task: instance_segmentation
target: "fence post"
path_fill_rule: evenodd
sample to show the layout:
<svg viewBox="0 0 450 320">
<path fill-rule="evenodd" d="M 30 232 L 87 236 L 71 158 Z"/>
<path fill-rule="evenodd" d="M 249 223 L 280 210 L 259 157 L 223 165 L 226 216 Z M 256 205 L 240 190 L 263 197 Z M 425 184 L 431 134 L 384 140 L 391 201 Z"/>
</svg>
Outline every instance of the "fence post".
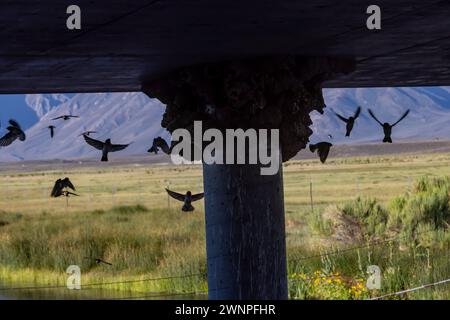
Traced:
<svg viewBox="0 0 450 320">
<path fill-rule="evenodd" d="M 358 175 L 355 179 L 356 187 L 356 195 L 359 196 L 360 194 L 360 188 L 359 179 Z"/>
<path fill-rule="evenodd" d="M 310 198 L 311 210 L 314 215 L 313 195 L 313 185 L 311 177 L 310 178 Z"/>
<path fill-rule="evenodd" d="M 169 212 L 170 210 L 170 197 L 168 193 L 167 195 L 167 206 Z M 170 184 L 171 184 L 169 180 L 167 180 L 166 183 L 166 188 L 169 189 L 170 189 Z"/>
</svg>

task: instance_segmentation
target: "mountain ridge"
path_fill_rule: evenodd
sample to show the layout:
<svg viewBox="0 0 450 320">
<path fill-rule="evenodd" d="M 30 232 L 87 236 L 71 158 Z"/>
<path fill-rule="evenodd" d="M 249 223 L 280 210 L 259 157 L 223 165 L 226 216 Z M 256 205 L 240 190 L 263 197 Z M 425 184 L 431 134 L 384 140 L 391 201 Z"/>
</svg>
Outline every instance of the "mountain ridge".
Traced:
<svg viewBox="0 0 450 320">
<path fill-rule="evenodd" d="M 34 119 L 16 119 L 27 121 L 31 126 L 26 130 L 27 138 L 25 142 L 16 141 L 10 146 L 0 149 L 0 161 L 42 160 L 55 159 L 76 159 L 100 156 L 99 151 L 86 144 L 80 134 L 88 129 L 98 131 L 91 137 L 101 140 L 111 138 L 113 143 L 124 144 L 131 143 L 129 147 L 123 151 L 111 154 L 110 158 L 145 154 L 155 136 L 161 136 L 169 140 L 169 134 L 160 124 L 165 107 L 159 100 L 150 98 L 142 93 L 98 93 L 67 95 L 63 94 L 25 95 L 26 107 L 34 111 L 34 115 L 29 112 L 18 112 Z M 372 88 L 324 89 L 323 93 L 327 107 L 323 115 L 316 112 L 311 113 L 313 134 L 310 138 L 311 143 L 322 141 L 328 141 L 334 144 L 380 143 L 383 136 L 382 128 L 368 114 L 367 109 L 372 107 L 379 120 L 393 123 L 409 108 L 412 112 L 394 128 L 392 136 L 394 141 L 443 140 L 450 138 L 450 127 L 447 122 L 450 117 L 450 87 L 417 88 Z M 346 117 L 353 114 L 357 106 L 362 106 L 362 111 L 349 138 L 345 137 L 345 123 L 337 118 L 333 110 Z M 64 114 L 72 114 L 81 116 L 75 119 L 52 121 L 51 119 Z M 50 138 L 48 125 L 56 125 L 54 140 Z M 0 135 L 6 133 L 3 126 Z"/>
</svg>

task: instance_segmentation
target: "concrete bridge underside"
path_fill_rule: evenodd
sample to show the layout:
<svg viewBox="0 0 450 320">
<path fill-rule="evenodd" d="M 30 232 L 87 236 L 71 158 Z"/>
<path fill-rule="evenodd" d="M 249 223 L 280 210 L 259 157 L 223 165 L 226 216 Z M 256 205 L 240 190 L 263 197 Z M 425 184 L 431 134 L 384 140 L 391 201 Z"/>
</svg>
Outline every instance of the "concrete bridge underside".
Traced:
<svg viewBox="0 0 450 320">
<path fill-rule="evenodd" d="M 342 56 L 356 59 L 357 67 L 354 73 L 326 82 L 326 87 L 351 87 L 445 85 L 450 83 L 450 0 L 376 0 L 382 11 L 382 31 L 369 31 L 366 27 L 366 9 L 373 1 L 362 0 L 264 1 L 194 0 L 190 1 L 162 0 L 136 0 L 132 1 L 114 0 L 47 0 L 43 1 L 23 0 L 2 0 L 0 6 L 0 93 L 126 91 L 140 91 L 142 83 L 181 66 L 256 55 L 289 54 L 312 56 Z M 66 7 L 71 4 L 80 5 L 82 12 L 82 31 L 69 31 L 66 27 Z"/>
</svg>

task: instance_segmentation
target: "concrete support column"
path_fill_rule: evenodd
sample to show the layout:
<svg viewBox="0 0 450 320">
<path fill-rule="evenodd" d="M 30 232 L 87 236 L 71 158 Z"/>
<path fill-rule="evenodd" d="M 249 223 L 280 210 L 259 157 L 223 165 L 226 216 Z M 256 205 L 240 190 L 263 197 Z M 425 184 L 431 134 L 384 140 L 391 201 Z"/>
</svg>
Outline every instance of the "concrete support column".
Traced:
<svg viewBox="0 0 450 320">
<path fill-rule="evenodd" d="M 285 229 L 282 168 L 274 175 L 261 175 L 259 165 L 203 165 L 205 195 L 206 237 L 209 299 L 288 299 L 286 260 Z"/>
<path fill-rule="evenodd" d="M 168 106 L 161 123 L 170 133 L 179 128 L 186 128 L 193 137 L 195 121 L 202 121 L 203 130 L 214 128 L 223 132 L 227 129 L 279 129 L 281 160 L 286 161 L 296 155 L 299 150 L 305 148 L 312 133 L 310 113 L 315 110 L 323 114 L 325 106 L 322 94 L 322 83 L 337 74 L 351 72 L 354 68 L 354 61 L 346 59 L 326 57 L 273 56 L 198 65 L 186 67 L 144 84 L 143 91 L 151 97 L 156 97 Z M 276 175 L 261 175 L 260 165 L 204 164 L 204 182 L 206 217 L 206 231 L 209 297 L 213 299 L 286 299 L 288 295 L 287 282 L 282 169 Z"/>
</svg>

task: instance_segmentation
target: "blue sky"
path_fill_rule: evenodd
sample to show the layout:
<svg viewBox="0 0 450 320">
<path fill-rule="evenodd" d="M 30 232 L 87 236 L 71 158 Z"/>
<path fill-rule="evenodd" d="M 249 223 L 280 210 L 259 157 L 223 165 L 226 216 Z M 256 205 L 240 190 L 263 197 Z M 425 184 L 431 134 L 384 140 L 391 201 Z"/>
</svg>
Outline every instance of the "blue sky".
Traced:
<svg viewBox="0 0 450 320">
<path fill-rule="evenodd" d="M 38 120 L 35 114 L 32 109 L 26 107 L 25 98 L 25 94 L 2 94 L 0 97 L 0 118 L 2 129 L 6 126 L 9 119 L 14 119 L 18 121 L 24 129 L 27 129 L 34 124 Z M 64 94 L 71 97 L 75 94 Z"/>
</svg>

